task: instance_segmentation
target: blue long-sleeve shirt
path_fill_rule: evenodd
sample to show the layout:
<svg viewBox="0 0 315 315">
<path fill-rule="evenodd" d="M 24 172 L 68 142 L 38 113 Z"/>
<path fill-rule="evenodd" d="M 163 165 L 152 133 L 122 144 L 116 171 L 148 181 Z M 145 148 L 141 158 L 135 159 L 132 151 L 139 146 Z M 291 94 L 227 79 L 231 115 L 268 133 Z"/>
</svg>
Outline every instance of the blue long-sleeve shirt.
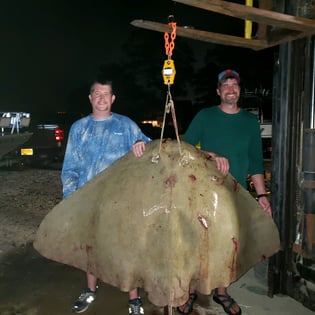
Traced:
<svg viewBox="0 0 315 315">
<path fill-rule="evenodd" d="M 152 140 L 144 135 L 136 123 L 129 118 L 125 116 L 114 113 L 110 117 L 100 120 L 96 120 L 90 115 L 83 118 L 77 121 L 71 126 L 68 139 L 62 170 L 61 178 L 63 186 L 63 197 L 65 198 L 94 177 L 132 149 L 132 145 L 138 140 L 142 140 L 146 143 Z"/>
</svg>

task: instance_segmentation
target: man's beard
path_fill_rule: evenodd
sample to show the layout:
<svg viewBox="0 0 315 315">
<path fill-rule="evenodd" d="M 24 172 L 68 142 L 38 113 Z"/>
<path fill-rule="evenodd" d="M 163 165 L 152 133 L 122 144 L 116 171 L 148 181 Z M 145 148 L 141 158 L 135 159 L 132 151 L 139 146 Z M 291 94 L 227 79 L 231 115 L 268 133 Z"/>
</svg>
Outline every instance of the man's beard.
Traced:
<svg viewBox="0 0 315 315">
<path fill-rule="evenodd" d="M 223 99 L 222 102 L 223 104 L 229 106 L 233 106 L 237 105 L 237 103 L 238 99 L 233 100 Z"/>
</svg>

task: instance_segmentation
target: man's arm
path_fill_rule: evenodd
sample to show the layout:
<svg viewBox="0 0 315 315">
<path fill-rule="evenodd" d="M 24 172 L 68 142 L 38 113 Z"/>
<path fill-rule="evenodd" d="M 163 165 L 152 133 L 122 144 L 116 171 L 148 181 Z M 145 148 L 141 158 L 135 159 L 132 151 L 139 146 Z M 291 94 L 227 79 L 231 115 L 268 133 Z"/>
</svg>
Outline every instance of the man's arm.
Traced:
<svg viewBox="0 0 315 315">
<path fill-rule="evenodd" d="M 263 210 L 269 214 L 270 216 L 272 215 L 272 211 L 268 198 L 264 195 L 266 195 L 266 191 L 264 178 L 263 174 L 256 174 L 251 176 L 257 195 L 257 196 L 261 196 L 258 199 L 259 204 L 262 206 Z"/>
<path fill-rule="evenodd" d="M 78 187 L 79 178 L 79 174 L 76 168 L 78 164 L 77 160 L 76 147 L 74 134 L 75 133 L 70 130 L 70 131 L 66 148 L 61 175 L 61 179 L 63 188 L 63 198 L 66 198 L 75 191 Z"/>
</svg>

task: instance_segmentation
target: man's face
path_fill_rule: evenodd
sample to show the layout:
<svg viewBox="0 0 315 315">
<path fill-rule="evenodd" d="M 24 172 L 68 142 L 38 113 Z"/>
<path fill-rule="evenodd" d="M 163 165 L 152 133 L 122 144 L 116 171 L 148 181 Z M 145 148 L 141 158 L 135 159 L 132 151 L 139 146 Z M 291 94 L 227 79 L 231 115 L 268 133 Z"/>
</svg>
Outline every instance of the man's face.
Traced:
<svg viewBox="0 0 315 315">
<path fill-rule="evenodd" d="M 105 117 L 110 116 L 111 114 L 111 107 L 115 99 L 115 95 L 112 94 L 111 86 L 109 85 L 104 85 L 96 83 L 93 87 L 91 94 L 89 96 L 93 111 L 94 114 L 100 114 Z"/>
<path fill-rule="evenodd" d="M 228 78 L 227 80 L 223 81 L 221 85 L 217 90 L 217 94 L 220 96 L 222 104 L 230 105 L 234 105 L 238 102 L 240 95 L 240 87 L 236 79 L 232 78 Z"/>
</svg>

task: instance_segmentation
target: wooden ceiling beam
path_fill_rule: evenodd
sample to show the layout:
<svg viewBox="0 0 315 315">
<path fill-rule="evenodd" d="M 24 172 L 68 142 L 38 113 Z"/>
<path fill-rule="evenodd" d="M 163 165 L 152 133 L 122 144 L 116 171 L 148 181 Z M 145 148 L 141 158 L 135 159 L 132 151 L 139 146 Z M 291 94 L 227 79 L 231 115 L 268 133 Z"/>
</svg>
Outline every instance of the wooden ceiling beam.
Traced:
<svg viewBox="0 0 315 315">
<path fill-rule="evenodd" d="M 264 48 L 268 44 L 266 40 L 256 40 L 246 39 L 242 37 L 227 35 L 226 34 L 214 33 L 211 32 L 177 26 L 176 31 L 177 35 L 188 38 L 205 42 L 224 45 L 249 48 L 255 50 L 260 50 Z M 150 30 L 161 32 L 166 32 L 171 33 L 172 29 L 169 25 L 151 21 L 143 20 L 134 20 L 130 23 L 134 26 Z"/>
<path fill-rule="evenodd" d="M 270 31 L 268 35 L 269 39 L 268 38 L 268 43 L 265 48 L 276 46 L 291 41 L 307 37 L 307 36 L 311 36 L 314 34 L 312 33 L 306 33 L 281 29 L 277 29 Z"/>
<path fill-rule="evenodd" d="M 259 23 L 258 26 L 257 30 L 255 35 L 252 35 L 256 38 L 261 39 L 267 39 L 268 37 L 268 33 L 270 26 L 266 25 L 268 24 Z M 259 8 L 262 9 L 271 10 L 272 8 L 272 0 L 259 0 Z"/>
<path fill-rule="evenodd" d="M 242 37 L 199 30 L 192 28 L 181 27 L 177 25 L 177 35 L 184 37 L 209 43 L 253 49 L 254 50 L 260 50 L 271 47 L 304 37 L 310 36 L 315 34 L 315 20 L 293 16 L 272 11 L 272 0 L 259 0 L 259 8 L 251 7 L 222 0 L 171 0 L 173 1 L 207 10 L 237 18 L 247 20 L 251 20 L 259 24 L 256 35 L 251 39 L 246 39 Z M 141 20 L 135 20 L 130 23 L 137 27 L 160 32 L 166 32 L 171 33 L 172 29 L 169 25 L 151 21 Z"/>
<path fill-rule="evenodd" d="M 276 12 L 259 8 L 252 7 L 244 5 L 221 0 L 172 0 L 176 2 L 191 6 L 210 11 L 229 16 L 246 20 L 251 20 L 255 22 L 275 26 L 280 28 L 284 28 L 302 32 L 315 31 L 315 20 L 290 15 Z"/>
</svg>

